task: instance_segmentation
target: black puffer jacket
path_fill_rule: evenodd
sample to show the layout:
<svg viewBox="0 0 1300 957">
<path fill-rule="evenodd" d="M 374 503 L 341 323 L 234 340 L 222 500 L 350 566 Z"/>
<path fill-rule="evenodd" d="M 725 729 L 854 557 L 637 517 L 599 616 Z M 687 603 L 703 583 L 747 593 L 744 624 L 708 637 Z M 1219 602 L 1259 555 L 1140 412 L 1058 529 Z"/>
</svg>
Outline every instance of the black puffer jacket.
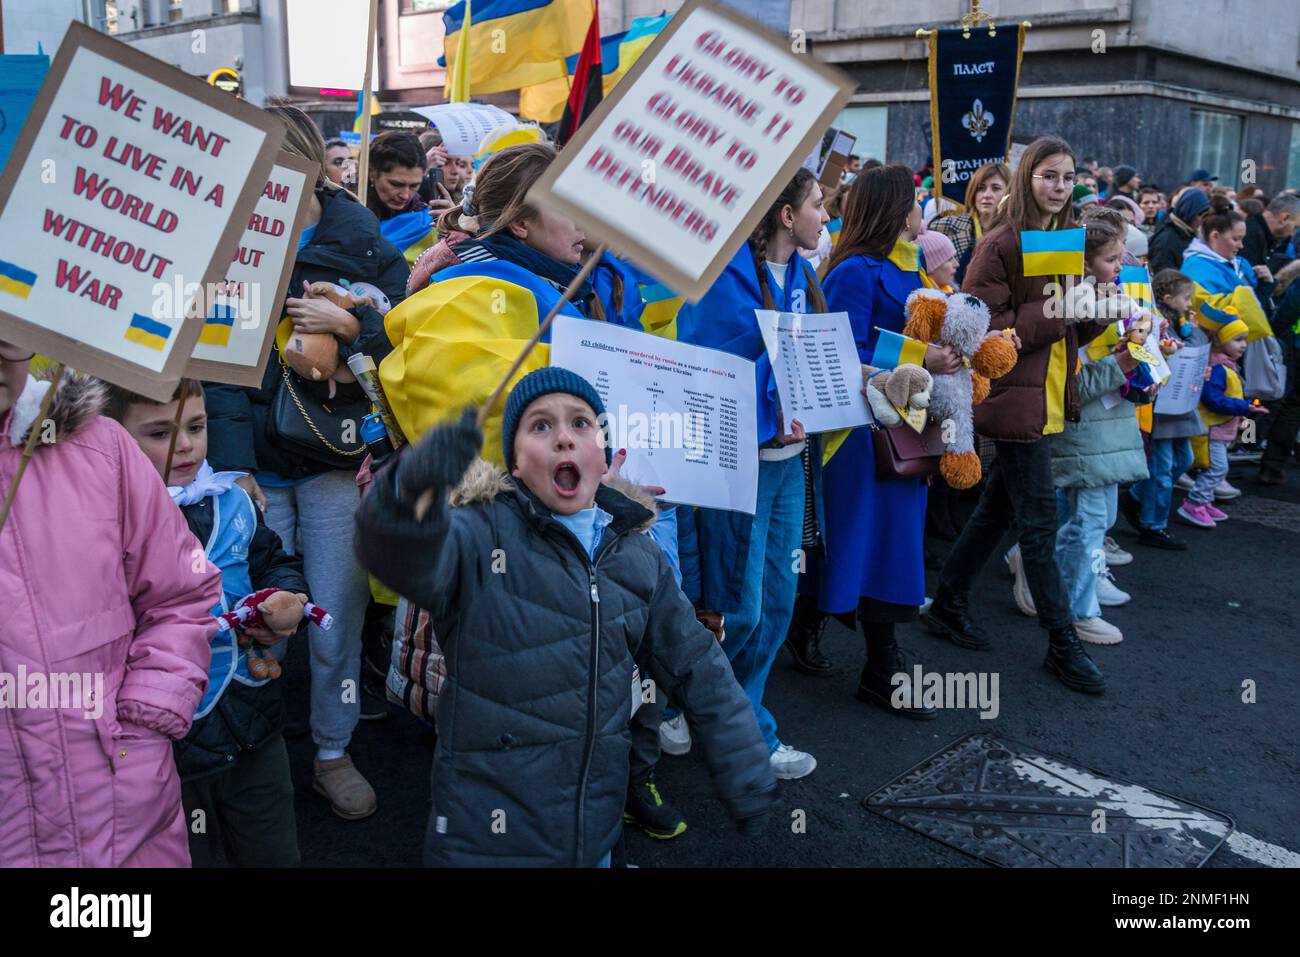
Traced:
<svg viewBox="0 0 1300 957">
<path fill-rule="evenodd" d="M 377 219 L 367 208 L 342 191 L 319 188 L 315 191 L 323 212 L 309 244 L 297 254 L 286 296 L 300 296 L 304 281 L 368 282 L 382 289 L 394 306 L 405 297 L 409 269 L 400 251 L 381 235 Z M 307 478 L 329 470 L 325 466 L 273 446 L 266 438 L 266 422 L 276 390 L 283 387 L 280 359 L 273 349 L 259 389 L 205 383 L 204 388 L 209 421 L 209 463 L 216 469 L 270 470 L 291 479 Z M 378 364 L 393 349 L 384 329 L 384 313 L 364 306 L 353 312 L 362 326 L 358 339 L 352 344 L 338 343 L 342 361 L 356 353 L 368 354 Z M 358 384 L 350 383 L 338 385 L 339 400 L 360 399 L 364 394 Z M 301 381 L 301 387 L 326 399 L 328 383 Z"/>
<path fill-rule="evenodd" d="M 225 692 L 208 714 L 194 722 L 185 738 L 174 742 L 174 751 L 180 779 L 186 781 L 218 773 L 233 765 L 241 750 L 256 750 L 282 731 L 285 721 L 283 699 L 278 680 L 254 688 L 232 680 Z M 249 549 L 249 572 L 255 589 L 276 588 L 295 593 L 309 594 L 301 558 L 284 553 L 280 539 L 266 524 L 258 511 L 256 528 Z M 199 503 L 181 508 L 190 530 L 201 543 L 208 542 L 213 530 L 212 499 L 204 498 Z"/>
<path fill-rule="evenodd" d="M 439 503 L 421 523 L 398 495 L 389 470 L 377 477 L 358 512 L 357 549 L 360 559 L 379 579 L 430 612 L 447 660 L 448 676 L 437 701 L 438 740 L 433 767 L 431 818 L 424 858 L 432 866 L 594 866 L 611 850 L 621 832 L 628 777 L 634 661 L 675 702 L 680 702 L 708 762 L 720 795 L 737 821 L 767 812 L 776 786 L 753 712 L 713 635 L 700 625 L 655 542 L 639 532 L 653 520 L 653 512 L 611 488 L 601 487 L 596 502 L 613 516 L 592 562 L 576 537 L 535 499 L 480 460 L 451 499 L 462 508 Z"/>
</svg>

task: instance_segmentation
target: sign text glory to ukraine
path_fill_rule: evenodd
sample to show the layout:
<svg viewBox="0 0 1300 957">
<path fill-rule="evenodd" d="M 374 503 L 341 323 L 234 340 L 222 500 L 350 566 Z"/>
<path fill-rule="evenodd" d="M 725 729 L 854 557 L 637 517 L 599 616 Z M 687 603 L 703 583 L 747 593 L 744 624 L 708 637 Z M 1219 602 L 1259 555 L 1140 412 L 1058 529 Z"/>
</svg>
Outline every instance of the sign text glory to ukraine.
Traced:
<svg viewBox="0 0 1300 957">
<path fill-rule="evenodd" d="M 795 55 L 788 41 L 727 10 L 694 0 L 684 6 L 532 190 L 530 200 L 568 214 L 592 236 L 625 255 L 686 296 L 695 300 L 705 292 L 803 161 L 852 92 L 853 81 L 807 54 Z"/>
<path fill-rule="evenodd" d="M 203 284 L 221 279 L 269 172 L 284 131 L 272 117 L 93 30 L 74 23 L 58 53 L 0 183 L 0 339 L 12 341 L 136 391 L 166 401 L 191 353 L 205 317 L 182 302 L 157 315 L 155 289 L 159 280 Z"/>
</svg>

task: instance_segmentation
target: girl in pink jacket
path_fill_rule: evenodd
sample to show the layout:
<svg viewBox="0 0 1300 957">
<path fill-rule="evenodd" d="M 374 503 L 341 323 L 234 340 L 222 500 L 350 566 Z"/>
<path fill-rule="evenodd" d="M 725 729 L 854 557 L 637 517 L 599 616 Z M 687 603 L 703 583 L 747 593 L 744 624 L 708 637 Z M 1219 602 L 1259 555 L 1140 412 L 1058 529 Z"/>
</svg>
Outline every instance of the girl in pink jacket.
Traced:
<svg viewBox="0 0 1300 957">
<path fill-rule="evenodd" d="M 171 741 L 186 735 L 207 681 L 212 605 L 221 598 L 220 578 L 171 501 L 156 470 L 118 423 L 98 416 L 104 396 L 99 382 L 65 374 L 56 387 L 27 377 L 30 352 L 0 340 L 0 500 L 10 491 L 29 429 L 43 430 L 0 536 L 0 852 L 0 866 L 189 866 L 190 858 Z M 35 422 L 44 391 L 57 388 L 48 417 Z"/>
</svg>

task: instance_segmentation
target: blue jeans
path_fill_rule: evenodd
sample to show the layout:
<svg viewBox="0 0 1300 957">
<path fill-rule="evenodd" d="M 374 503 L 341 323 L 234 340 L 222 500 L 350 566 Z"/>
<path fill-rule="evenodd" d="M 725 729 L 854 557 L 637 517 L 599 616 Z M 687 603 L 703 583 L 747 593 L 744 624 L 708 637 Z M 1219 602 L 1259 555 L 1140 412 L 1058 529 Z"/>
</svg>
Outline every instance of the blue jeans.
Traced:
<svg viewBox="0 0 1300 957">
<path fill-rule="evenodd" d="M 311 599 L 334 617 L 334 626 L 327 632 L 312 623 L 308 627 L 311 678 L 310 719 L 313 739 L 319 749 L 347 749 L 359 717 L 361 634 L 370 593 L 367 575 L 358 562 L 352 548 L 355 514 L 360 502 L 353 473 L 335 469 L 289 487 L 271 487 L 264 490 L 270 503 L 264 517 L 268 526 L 280 536 L 285 552 L 302 556 Z"/>
<path fill-rule="evenodd" d="M 1130 492 L 1141 505 L 1140 523 L 1145 529 L 1164 530 L 1168 524 L 1174 482 L 1192 466 L 1193 454 L 1190 438 L 1153 439 L 1151 443 L 1150 477 L 1134 484 Z"/>
<path fill-rule="evenodd" d="M 1110 485 L 1093 488 L 1074 487 L 1056 489 L 1059 528 L 1056 537 L 1056 561 L 1068 594 L 1070 610 L 1075 620 L 1100 616 L 1101 610 L 1096 593 L 1098 576 L 1105 571 L 1104 537 L 1116 520 L 1118 485 Z"/>
<path fill-rule="evenodd" d="M 769 750 L 774 752 L 780 743 L 776 733 L 777 723 L 762 701 L 767 678 L 785 638 L 792 618 L 797 582 L 796 550 L 801 547 L 806 485 L 801 459 L 797 456 L 781 461 L 760 461 L 756 513 L 750 526 L 750 540 L 740 592 L 740 609 L 726 614 L 726 639 L 721 646 L 731 663 L 734 676 L 748 697 Z M 721 520 L 726 514 L 708 508 L 700 511 L 699 534 L 701 554 L 732 554 L 737 547 L 731 525 Z"/>
</svg>

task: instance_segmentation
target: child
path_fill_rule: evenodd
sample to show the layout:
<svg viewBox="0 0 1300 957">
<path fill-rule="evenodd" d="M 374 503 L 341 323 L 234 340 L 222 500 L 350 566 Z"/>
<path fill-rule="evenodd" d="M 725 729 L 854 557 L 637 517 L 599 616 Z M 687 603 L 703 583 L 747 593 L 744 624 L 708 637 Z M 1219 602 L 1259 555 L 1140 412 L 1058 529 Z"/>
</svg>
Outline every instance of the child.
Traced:
<svg viewBox="0 0 1300 957">
<path fill-rule="evenodd" d="M 1154 412 L 1151 433 L 1149 478 L 1136 484 L 1120 497 L 1120 507 L 1130 525 L 1139 533 L 1139 544 L 1170 550 L 1186 550 L 1186 543 L 1167 532 L 1174 484 L 1193 464 L 1192 437 L 1206 434 L 1206 427 L 1195 407 L 1186 413 L 1173 415 Z M 1194 288 L 1193 281 L 1175 269 L 1163 269 L 1153 278 L 1153 291 L 1162 319 L 1160 335 L 1184 346 L 1201 346 L 1208 341 L 1205 334 L 1189 319 Z"/>
<path fill-rule="evenodd" d="M 772 803 L 775 782 L 755 717 L 712 634 L 699 624 L 658 545 L 637 531 L 653 516 L 649 510 L 600 482 L 611 458 L 599 422 L 604 406 L 590 383 L 568 370 L 547 366 L 521 379 L 507 400 L 500 431 L 508 478 L 485 463 L 473 463 L 483 441 L 470 409 L 457 424 L 440 425 L 378 475 L 360 507 L 356 541 L 358 555 L 376 577 L 431 614 L 445 655 L 447 674 L 435 705 L 439 735 L 433 763 L 431 812 L 424 859 L 430 865 L 606 866 L 621 831 L 629 768 L 629 719 L 642 700 L 641 672 L 683 707 L 704 748 L 719 791 L 743 831 L 755 828 Z"/>
<path fill-rule="evenodd" d="M 1118 484 L 1148 477 L 1142 439 L 1132 405 L 1119 400 L 1107 408 L 1101 397 L 1118 391 L 1138 362 L 1122 339 L 1115 353 L 1083 365 L 1077 374 L 1081 415 L 1079 423 L 1066 423 L 1063 431 L 1050 437 L 1053 479 L 1056 490 L 1059 526 L 1056 543 L 1056 558 L 1067 592 L 1078 638 L 1096 644 L 1118 644 L 1122 639 L 1121 630 L 1103 619 L 1097 593 L 1100 576 L 1109 575 L 1105 562 L 1104 539 L 1116 516 Z M 1117 280 L 1124 251 L 1125 231 L 1107 221 L 1088 221 L 1085 244 L 1085 272 L 1094 278 L 1100 290 Z"/>
<path fill-rule="evenodd" d="M 207 690 L 199 704 L 190 732 L 174 747 L 186 820 L 192 823 L 200 810 L 207 826 L 199 831 L 189 827 L 190 852 L 196 865 L 215 865 L 218 839 L 231 866 L 294 867 L 300 864 L 288 756 L 282 735 L 284 708 L 278 682 L 249 675 L 248 654 L 232 631 L 220 630 L 211 638 Z M 300 559 L 287 555 L 244 489 L 234 483 L 244 472 L 213 472 L 207 462 L 207 416 L 202 388 L 196 380 L 184 379 L 166 405 L 111 385 L 104 413 L 125 428 L 160 475 L 164 475 L 179 402 L 184 399 L 183 419 L 165 481 L 171 496 L 207 557 L 221 572 L 222 595 L 211 610 L 214 615 L 230 610 L 246 595 L 265 588 L 284 590 L 305 600 L 307 588 Z M 240 630 L 260 645 L 272 645 L 298 629 L 277 633 L 251 625 Z"/>
<path fill-rule="evenodd" d="M 57 674 L 92 682 L 79 697 L 42 708 L 0 708 L 0 789 L 5 807 L 0 822 L 0 858 L 10 867 L 184 867 L 190 864 L 179 784 L 170 739 L 184 737 L 207 683 L 209 608 L 221 593 L 217 569 L 192 557 L 198 546 L 144 456 L 119 425 L 99 416 L 105 393 L 99 382 L 65 372 L 56 383 L 41 383 L 27 376 L 32 351 L 0 341 L 0 487 L 9 493 L 29 430 L 48 427 L 53 441 L 38 441 L 0 536 L 0 589 L 6 622 L 0 649 L 0 674 L 50 666 Z M 40 409 L 46 389 L 55 389 L 51 406 Z"/>
<path fill-rule="evenodd" d="M 1248 335 L 1247 326 L 1242 320 L 1234 318 L 1215 329 L 1212 334 L 1210 365 L 1202 392 L 1200 414 L 1208 428 L 1209 467 L 1201 472 L 1176 514 L 1187 523 L 1204 528 L 1212 528 L 1230 516 L 1214 506 L 1214 490 L 1229 472 L 1228 447 L 1236 438 L 1244 417 L 1269 413 L 1266 407 L 1253 405 L 1244 399 L 1243 384 L 1236 365 L 1245 353 Z"/>
<path fill-rule="evenodd" d="M 955 245 L 949 237 L 943 233 L 933 230 L 919 232 L 915 240 L 921 250 L 924 264 L 923 281 L 928 280 L 928 286 L 950 294 L 954 291 L 954 283 L 959 263 L 959 259 Z"/>
</svg>

